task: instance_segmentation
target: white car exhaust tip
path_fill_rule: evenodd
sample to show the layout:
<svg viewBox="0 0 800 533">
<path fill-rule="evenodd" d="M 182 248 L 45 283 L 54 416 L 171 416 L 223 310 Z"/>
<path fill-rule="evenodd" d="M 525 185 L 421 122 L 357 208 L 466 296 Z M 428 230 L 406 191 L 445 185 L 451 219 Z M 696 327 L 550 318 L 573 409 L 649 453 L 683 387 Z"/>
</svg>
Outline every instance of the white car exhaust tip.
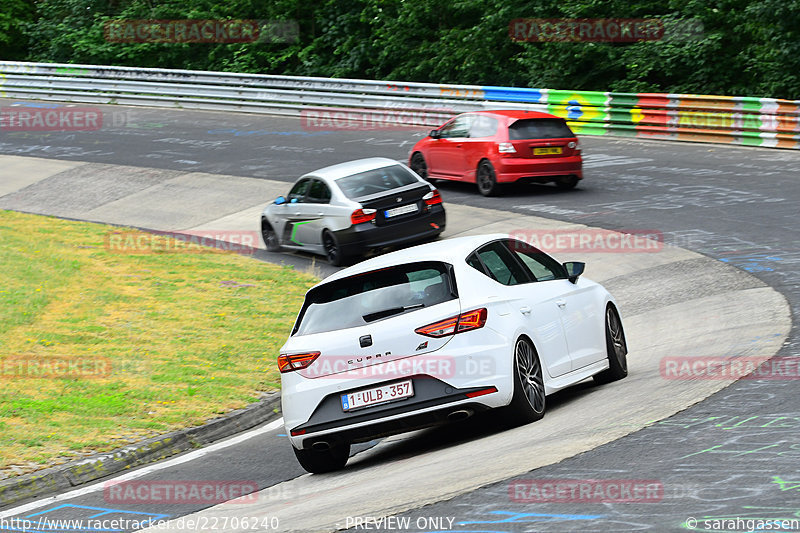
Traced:
<svg viewBox="0 0 800 533">
<path fill-rule="evenodd" d="M 468 409 L 461 409 L 452 412 L 447 415 L 447 420 L 453 422 L 463 420 L 468 418 L 473 415 L 473 411 Z"/>
<path fill-rule="evenodd" d="M 311 448 L 316 451 L 321 452 L 329 450 L 331 448 L 331 444 L 329 442 L 325 441 L 317 441 L 312 444 Z"/>
</svg>

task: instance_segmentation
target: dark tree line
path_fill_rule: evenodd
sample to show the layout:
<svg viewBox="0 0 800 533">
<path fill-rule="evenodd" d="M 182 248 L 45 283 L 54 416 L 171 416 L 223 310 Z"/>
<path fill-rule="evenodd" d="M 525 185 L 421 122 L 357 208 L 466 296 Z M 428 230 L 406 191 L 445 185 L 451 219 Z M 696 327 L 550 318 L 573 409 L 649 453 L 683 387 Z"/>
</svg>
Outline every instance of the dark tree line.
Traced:
<svg viewBox="0 0 800 533">
<path fill-rule="evenodd" d="M 430 82 L 628 92 L 665 92 L 738 95 L 800 99 L 800 0 L 325 0 L 226 0 L 0 0 L 0 59 L 101 64 Z M 103 30 L 107 21 L 118 19 L 252 19 L 297 22 L 297 39 L 291 42 L 203 43 L 108 42 Z M 516 42 L 509 37 L 509 21 L 521 18 L 553 19 L 620 18 L 656 18 L 677 28 L 699 23 L 703 34 L 687 39 L 667 39 L 630 43 L 588 42 Z"/>
</svg>

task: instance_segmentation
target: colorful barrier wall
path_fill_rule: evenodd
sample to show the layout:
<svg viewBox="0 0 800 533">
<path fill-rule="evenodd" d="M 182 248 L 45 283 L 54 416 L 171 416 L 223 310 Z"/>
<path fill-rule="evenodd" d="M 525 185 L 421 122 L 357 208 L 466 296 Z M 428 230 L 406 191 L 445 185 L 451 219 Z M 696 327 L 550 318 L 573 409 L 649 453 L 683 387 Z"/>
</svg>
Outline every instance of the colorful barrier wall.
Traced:
<svg viewBox="0 0 800 533">
<path fill-rule="evenodd" d="M 0 61 L 0 98 L 30 99 L 157 106 L 293 115 L 302 115 L 312 109 L 325 109 L 351 117 L 357 115 L 383 123 L 394 121 L 407 125 L 430 126 L 464 111 L 506 108 L 546 111 L 566 119 L 578 134 L 723 143 L 795 149 L 800 148 L 800 102 L 767 98 L 648 93 L 623 93 L 486 86 L 444 85 L 408 82 L 284 76 L 110 66 L 34 63 Z"/>
<path fill-rule="evenodd" d="M 489 86 L 483 88 L 486 101 L 546 104 L 548 112 L 566 118 L 577 133 L 596 135 L 614 135 L 643 138 L 726 143 L 795 149 L 800 148 L 800 101 L 794 101 L 765 98 L 653 93 L 623 93 L 537 89 L 513 89 Z"/>
</svg>

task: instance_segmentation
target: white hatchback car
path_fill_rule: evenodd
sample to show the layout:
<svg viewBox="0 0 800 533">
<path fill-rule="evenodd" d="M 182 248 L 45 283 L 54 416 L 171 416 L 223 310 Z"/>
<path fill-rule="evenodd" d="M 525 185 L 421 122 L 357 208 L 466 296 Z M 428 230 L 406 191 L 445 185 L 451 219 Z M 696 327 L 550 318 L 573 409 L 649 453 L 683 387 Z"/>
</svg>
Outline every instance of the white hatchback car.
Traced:
<svg viewBox="0 0 800 533">
<path fill-rule="evenodd" d="M 538 420 L 545 414 L 545 396 L 591 377 L 601 384 L 627 376 L 626 342 L 615 300 L 601 285 L 581 277 L 585 264 L 576 262 L 561 263 L 539 250 L 505 235 L 486 235 L 457 238 L 418 246 L 376 257 L 335 273 L 308 291 L 290 337 L 281 349 L 278 361 L 282 379 L 282 407 L 286 430 L 300 464 L 309 472 L 320 473 L 342 468 L 349 458 L 350 444 L 464 418 L 488 409 L 501 408 L 505 416 L 520 423 Z"/>
</svg>

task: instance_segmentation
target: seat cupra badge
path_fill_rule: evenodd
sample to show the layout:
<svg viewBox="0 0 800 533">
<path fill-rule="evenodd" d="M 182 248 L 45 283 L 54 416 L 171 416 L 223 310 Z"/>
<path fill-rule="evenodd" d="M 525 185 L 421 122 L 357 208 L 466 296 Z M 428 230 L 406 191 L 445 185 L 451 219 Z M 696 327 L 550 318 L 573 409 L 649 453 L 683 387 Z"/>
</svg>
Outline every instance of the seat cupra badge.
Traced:
<svg viewBox="0 0 800 533">
<path fill-rule="evenodd" d="M 363 348 L 368 347 L 372 345 L 372 339 L 371 335 L 366 335 L 361 337 L 360 336 L 359 342 L 361 347 Z"/>
</svg>

